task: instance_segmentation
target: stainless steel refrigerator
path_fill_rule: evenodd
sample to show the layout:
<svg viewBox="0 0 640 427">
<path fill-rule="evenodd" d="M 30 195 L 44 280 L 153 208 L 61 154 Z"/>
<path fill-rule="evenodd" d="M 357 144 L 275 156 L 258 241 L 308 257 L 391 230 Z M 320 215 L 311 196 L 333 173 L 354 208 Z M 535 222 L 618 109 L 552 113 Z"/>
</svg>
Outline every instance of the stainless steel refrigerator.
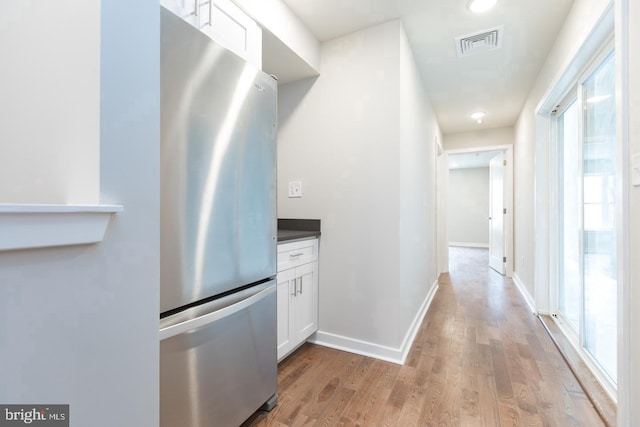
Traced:
<svg viewBox="0 0 640 427">
<path fill-rule="evenodd" d="M 275 80 L 220 46 L 166 9 L 161 7 L 161 300 L 160 327 L 160 418 L 162 427 L 237 427 L 263 405 L 274 406 L 276 399 L 276 187 L 275 152 L 277 84 Z"/>
</svg>

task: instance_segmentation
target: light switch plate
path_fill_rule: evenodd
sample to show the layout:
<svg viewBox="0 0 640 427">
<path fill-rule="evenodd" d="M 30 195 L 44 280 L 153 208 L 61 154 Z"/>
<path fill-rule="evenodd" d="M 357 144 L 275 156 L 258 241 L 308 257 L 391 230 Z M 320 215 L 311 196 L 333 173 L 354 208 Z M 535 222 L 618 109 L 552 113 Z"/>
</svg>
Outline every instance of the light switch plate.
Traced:
<svg viewBox="0 0 640 427">
<path fill-rule="evenodd" d="M 288 185 L 288 197 L 291 198 L 301 198 L 302 196 L 302 185 L 301 181 L 290 181 Z"/>
<path fill-rule="evenodd" d="M 632 156 L 632 165 L 631 163 L 632 171 L 632 185 L 635 186 L 640 186 L 640 153 L 637 153 Z"/>
</svg>

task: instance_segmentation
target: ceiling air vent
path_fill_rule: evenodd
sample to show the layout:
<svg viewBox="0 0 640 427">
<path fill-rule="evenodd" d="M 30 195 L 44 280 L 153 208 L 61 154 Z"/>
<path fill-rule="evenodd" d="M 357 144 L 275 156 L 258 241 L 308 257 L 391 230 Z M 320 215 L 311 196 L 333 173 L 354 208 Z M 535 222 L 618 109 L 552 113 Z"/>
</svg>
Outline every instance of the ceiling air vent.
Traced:
<svg viewBox="0 0 640 427">
<path fill-rule="evenodd" d="M 488 30 L 455 38 L 456 42 L 458 57 L 468 56 L 478 53 L 496 49 L 501 47 L 503 35 L 503 26 L 499 26 Z"/>
</svg>

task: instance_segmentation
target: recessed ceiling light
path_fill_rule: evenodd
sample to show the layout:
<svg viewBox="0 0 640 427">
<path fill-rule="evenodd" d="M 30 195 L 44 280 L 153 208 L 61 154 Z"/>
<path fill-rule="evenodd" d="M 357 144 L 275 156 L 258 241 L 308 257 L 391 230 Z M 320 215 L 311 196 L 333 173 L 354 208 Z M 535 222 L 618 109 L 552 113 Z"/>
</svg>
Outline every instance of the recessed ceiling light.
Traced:
<svg viewBox="0 0 640 427">
<path fill-rule="evenodd" d="M 484 119 L 485 113 L 483 112 L 474 112 L 469 116 L 479 124 L 483 123 L 482 122 L 483 117 Z"/>
<path fill-rule="evenodd" d="M 489 10 L 495 6 L 498 0 L 470 0 L 468 7 L 472 12 L 477 13 L 481 13 L 485 12 Z"/>
</svg>

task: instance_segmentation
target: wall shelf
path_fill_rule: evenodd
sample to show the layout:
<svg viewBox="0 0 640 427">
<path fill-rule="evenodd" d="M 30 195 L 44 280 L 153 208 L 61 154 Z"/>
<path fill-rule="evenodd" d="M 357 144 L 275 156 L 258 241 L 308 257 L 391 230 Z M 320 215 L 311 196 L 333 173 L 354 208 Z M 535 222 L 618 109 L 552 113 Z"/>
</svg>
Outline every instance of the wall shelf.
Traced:
<svg viewBox="0 0 640 427">
<path fill-rule="evenodd" d="M 123 210 L 121 205 L 77 205 L 31 204 L 20 205 L 12 204 L 0 204 L 0 251 L 63 246 L 98 243 L 103 240 L 107 226 L 112 215 Z"/>
</svg>

